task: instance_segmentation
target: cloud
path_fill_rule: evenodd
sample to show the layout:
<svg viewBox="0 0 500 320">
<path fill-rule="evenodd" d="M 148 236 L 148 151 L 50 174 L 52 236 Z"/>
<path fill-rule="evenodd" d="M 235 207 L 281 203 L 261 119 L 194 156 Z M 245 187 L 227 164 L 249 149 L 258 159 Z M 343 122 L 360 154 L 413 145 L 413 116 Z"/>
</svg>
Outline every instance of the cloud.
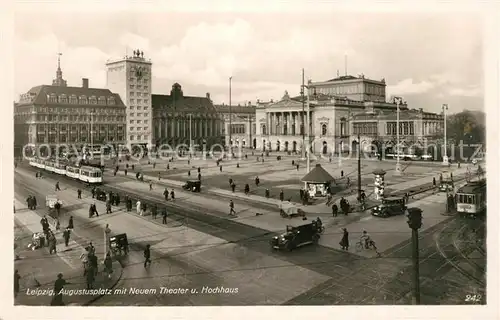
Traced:
<svg viewBox="0 0 500 320">
<path fill-rule="evenodd" d="M 466 88 L 451 88 L 448 90 L 448 94 L 452 96 L 473 97 L 482 97 L 483 95 L 483 91 L 481 87 L 479 86 L 470 86 Z"/>
<path fill-rule="evenodd" d="M 425 93 L 434 88 L 435 88 L 436 84 L 429 81 L 423 81 L 418 83 L 414 83 L 413 79 L 406 79 L 401 81 L 395 85 L 388 85 L 387 90 L 388 95 L 409 95 Z"/>
<path fill-rule="evenodd" d="M 119 39 L 119 43 L 129 51 L 137 50 L 138 48 L 142 51 L 149 51 L 150 47 L 150 43 L 149 39 L 140 36 L 136 34 L 127 32 L 127 33 L 121 35 Z M 129 52 L 130 56 L 133 52 Z"/>
</svg>

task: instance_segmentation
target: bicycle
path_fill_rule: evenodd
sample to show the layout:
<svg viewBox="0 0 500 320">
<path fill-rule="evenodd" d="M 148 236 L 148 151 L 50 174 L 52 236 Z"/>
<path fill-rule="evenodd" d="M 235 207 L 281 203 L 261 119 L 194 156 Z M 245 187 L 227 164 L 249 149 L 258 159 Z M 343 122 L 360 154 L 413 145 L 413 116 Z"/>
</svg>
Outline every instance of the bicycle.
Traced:
<svg viewBox="0 0 500 320">
<path fill-rule="evenodd" d="M 378 251 L 374 241 L 373 240 L 369 240 L 368 242 L 368 246 L 367 250 L 371 250 L 373 249 L 377 255 L 377 257 L 380 257 L 382 255 Z M 356 244 L 355 246 L 356 252 L 359 252 L 367 248 L 365 246 L 365 241 L 364 239 L 360 239 Z"/>
</svg>

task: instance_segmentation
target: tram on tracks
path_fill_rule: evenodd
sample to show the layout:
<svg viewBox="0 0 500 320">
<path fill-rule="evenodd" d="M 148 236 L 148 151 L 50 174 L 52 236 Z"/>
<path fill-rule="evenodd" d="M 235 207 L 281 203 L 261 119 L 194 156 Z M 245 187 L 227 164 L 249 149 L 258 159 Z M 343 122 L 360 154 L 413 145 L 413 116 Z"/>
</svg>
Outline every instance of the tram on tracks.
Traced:
<svg viewBox="0 0 500 320">
<path fill-rule="evenodd" d="M 32 158 L 29 162 L 30 166 L 34 167 L 58 174 L 66 176 L 70 178 L 78 180 L 91 184 L 102 184 L 103 178 L 103 172 L 101 169 L 89 166 L 81 166 L 77 164 L 71 164 L 67 161 L 61 160 L 53 160 L 36 158 Z"/>
<path fill-rule="evenodd" d="M 470 216 L 474 216 L 482 214 L 486 212 L 486 206 L 487 202 L 486 197 L 486 179 L 481 179 L 476 181 L 472 181 L 468 183 L 464 186 L 458 189 L 455 196 L 456 204 L 456 209 L 459 214 L 464 215 Z"/>
</svg>

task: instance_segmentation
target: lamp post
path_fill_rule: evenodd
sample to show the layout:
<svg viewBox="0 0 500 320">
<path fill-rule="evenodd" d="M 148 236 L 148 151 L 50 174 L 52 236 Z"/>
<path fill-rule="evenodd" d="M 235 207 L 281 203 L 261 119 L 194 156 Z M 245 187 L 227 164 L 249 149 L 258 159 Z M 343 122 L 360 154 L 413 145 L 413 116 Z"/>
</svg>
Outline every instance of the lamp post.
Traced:
<svg viewBox="0 0 500 320">
<path fill-rule="evenodd" d="M 362 194 L 361 186 L 361 151 L 360 134 L 358 130 L 358 162 L 357 160 L 358 168 L 358 198 L 361 203 L 361 192 Z"/>
<path fill-rule="evenodd" d="M 302 114 L 303 118 L 302 125 L 302 130 L 301 135 L 302 133 L 302 138 L 303 142 L 302 143 L 302 147 L 301 158 L 304 159 L 305 157 L 305 111 L 305 103 L 304 90 L 305 88 L 304 69 L 302 69 L 302 85 L 301 89 L 302 107 Z"/>
<path fill-rule="evenodd" d="M 422 210 L 419 208 L 409 208 L 408 211 L 407 222 L 409 226 L 412 230 L 412 256 L 414 273 L 413 274 L 413 285 L 412 304 L 416 305 L 420 305 L 420 294 L 419 271 L 419 244 L 418 231 L 422 225 Z"/>
<path fill-rule="evenodd" d="M 229 77 L 229 143 L 230 153 L 232 156 L 232 127 L 231 129 L 232 121 L 232 100 L 232 93 L 231 89 L 232 83 L 232 77 L 233 76 Z"/>
<path fill-rule="evenodd" d="M 191 156 L 192 154 L 192 150 L 193 152 L 192 145 L 192 115 L 190 112 L 189 117 L 189 150 Z"/>
<path fill-rule="evenodd" d="M 401 174 L 400 155 L 399 153 L 400 141 L 399 127 L 400 123 L 400 105 L 402 101 L 401 102 L 402 99 L 396 96 L 395 101 L 397 109 L 397 117 L 396 126 L 397 136 L 396 155 L 396 174 Z"/>
<path fill-rule="evenodd" d="M 442 108 L 444 119 L 444 150 L 443 161 L 443 165 L 447 165 L 449 164 L 449 160 L 447 156 L 447 129 L 446 112 L 448 109 L 448 105 L 443 103 Z"/>
<path fill-rule="evenodd" d="M 90 115 L 90 131 L 91 149 L 91 154 L 90 158 L 93 159 L 93 118 L 94 110 L 91 110 Z"/>
</svg>

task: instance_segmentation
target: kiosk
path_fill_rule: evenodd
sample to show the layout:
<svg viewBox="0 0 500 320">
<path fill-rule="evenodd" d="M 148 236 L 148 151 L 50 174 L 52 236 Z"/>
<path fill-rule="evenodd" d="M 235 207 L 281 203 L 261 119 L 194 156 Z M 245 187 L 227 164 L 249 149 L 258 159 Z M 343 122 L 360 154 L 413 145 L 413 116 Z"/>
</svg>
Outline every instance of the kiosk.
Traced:
<svg viewBox="0 0 500 320">
<path fill-rule="evenodd" d="M 305 191 L 309 194 L 310 198 L 319 197 L 324 197 L 327 195 L 329 186 L 335 179 L 323 168 L 322 168 L 320 164 L 316 164 L 316 166 L 306 175 L 300 180 L 305 183 Z"/>
</svg>

